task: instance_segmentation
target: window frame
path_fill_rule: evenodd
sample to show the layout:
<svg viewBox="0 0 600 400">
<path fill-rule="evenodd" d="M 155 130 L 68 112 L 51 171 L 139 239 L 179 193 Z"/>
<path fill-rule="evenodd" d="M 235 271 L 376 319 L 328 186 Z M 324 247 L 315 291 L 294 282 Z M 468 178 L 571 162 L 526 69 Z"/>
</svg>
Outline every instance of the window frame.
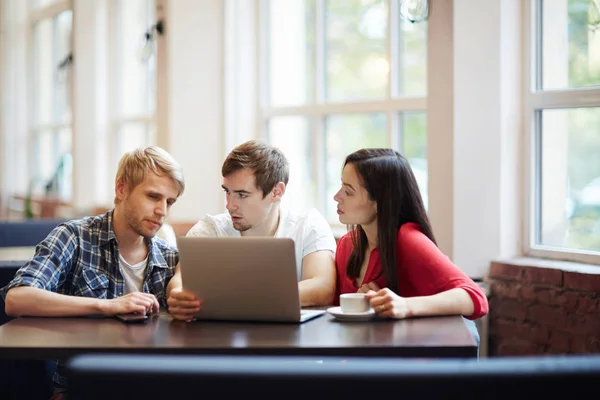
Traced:
<svg viewBox="0 0 600 400">
<path fill-rule="evenodd" d="M 119 61 L 118 34 L 117 30 L 118 26 L 118 3 L 126 0 L 108 0 L 109 27 L 108 36 L 109 36 L 108 67 L 109 93 L 108 91 L 109 105 L 109 118 L 108 139 L 109 145 L 108 160 L 108 165 L 112 165 L 113 172 L 112 177 L 117 171 L 118 162 L 122 156 L 122 152 L 119 148 L 119 137 L 121 128 L 126 125 L 131 124 L 136 124 L 143 125 L 146 130 L 148 145 L 151 145 L 157 142 L 158 119 L 157 114 L 157 105 L 155 100 L 154 112 L 125 115 L 119 110 L 120 100 L 118 97 L 121 77 L 118 69 Z M 153 31 L 153 37 L 155 49 L 155 71 L 154 80 L 155 96 L 157 96 L 158 84 L 158 66 L 157 53 L 156 49 L 158 40 L 157 33 Z M 159 0 L 148 0 L 149 3 L 147 11 L 154 10 L 152 19 L 146 29 L 149 29 L 158 20 L 157 11 Z M 154 129 L 154 137 L 148 137 L 148 132 Z M 144 32 L 140 32 L 140 39 L 142 38 Z M 146 85 L 150 84 L 149 80 Z"/>
<path fill-rule="evenodd" d="M 71 142 L 71 146 L 73 142 L 73 104 L 68 104 L 71 108 L 71 118 L 67 121 L 38 122 L 36 101 L 37 91 L 34 82 L 36 81 L 35 74 L 36 45 L 35 38 L 35 30 L 36 24 L 46 20 L 51 21 L 63 12 L 68 11 L 73 15 L 73 5 L 71 0 L 59 0 L 51 4 L 42 7 L 28 8 L 27 13 L 27 47 L 26 52 L 28 61 L 27 70 L 28 81 L 26 84 L 26 95 L 32 107 L 28 107 L 27 121 L 28 131 L 27 137 L 28 157 L 27 163 L 29 170 L 28 180 L 30 183 L 39 172 L 40 156 L 37 151 L 39 138 L 46 132 L 51 132 L 55 144 L 59 143 L 62 130 L 70 130 Z M 66 92 L 70 103 L 73 96 L 73 80 L 71 71 L 69 69 L 65 83 L 67 87 Z M 73 51 L 73 39 L 74 33 L 72 20 L 71 39 L 71 55 Z M 69 202 L 73 199 L 62 199 Z"/>
<path fill-rule="evenodd" d="M 557 90 L 548 90 L 544 91 L 541 87 L 541 59 L 542 55 L 541 42 L 541 17 L 540 13 L 542 0 L 528 0 L 523 3 L 524 11 L 524 28 L 523 32 L 524 40 L 524 74 L 523 96 L 524 112 L 523 116 L 524 124 L 524 171 L 524 186 L 523 251 L 526 256 L 593 264 L 600 264 L 600 252 L 566 248 L 560 248 L 536 243 L 539 208 L 537 203 L 538 196 L 541 189 L 541 183 L 538 178 L 538 172 L 541 168 L 537 165 L 541 130 L 540 122 L 541 118 L 541 111 L 549 109 L 564 109 L 586 107 L 600 107 L 600 86 Z"/>
<path fill-rule="evenodd" d="M 269 0 L 256 0 L 257 32 L 257 61 L 256 76 L 257 88 L 256 109 L 257 123 L 255 137 L 266 140 L 268 136 L 268 128 L 269 120 L 274 117 L 295 116 L 306 117 L 313 128 L 311 146 L 314 156 L 311 161 L 317 185 L 315 204 L 317 209 L 326 217 L 326 201 L 334 201 L 327 198 L 325 158 L 325 140 L 327 117 L 346 114 L 383 113 L 386 118 L 386 132 L 387 146 L 402 152 L 402 125 L 401 114 L 413 112 L 427 113 L 427 93 L 419 97 L 397 97 L 399 72 L 396 67 L 399 59 L 398 40 L 399 24 L 400 20 L 398 0 L 383 0 L 387 15 L 386 40 L 385 38 L 386 57 L 390 65 L 385 98 L 369 101 L 327 102 L 324 95 L 326 70 L 325 59 L 326 26 L 325 22 L 326 0 L 315 0 L 315 45 L 314 51 L 315 61 L 313 65 L 312 99 L 305 105 L 293 106 L 270 106 L 267 101 L 269 86 L 267 75 L 268 68 L 267 19 Z M 339 223 L 339 221 L 327 220 L 335 232 L 345 232 L 346 226 Z"/>
</svg>

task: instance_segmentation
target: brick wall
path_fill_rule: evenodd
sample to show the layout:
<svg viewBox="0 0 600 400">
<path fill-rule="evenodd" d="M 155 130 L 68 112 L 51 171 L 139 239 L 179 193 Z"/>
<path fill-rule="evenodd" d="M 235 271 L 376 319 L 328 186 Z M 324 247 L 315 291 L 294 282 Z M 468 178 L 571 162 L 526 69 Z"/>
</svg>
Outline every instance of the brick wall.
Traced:
<svg viewBox="0 0 600 400">
<path fill-rule="evenodd" d="M 489 322 L 489 356 L 582 353 L 600 353 L 600 266 L 597 274 L 573 272 L 518 263 L 502 262 L 494 262 L 491 266 L 488 282 L 491 292 Z"/>
</svg>

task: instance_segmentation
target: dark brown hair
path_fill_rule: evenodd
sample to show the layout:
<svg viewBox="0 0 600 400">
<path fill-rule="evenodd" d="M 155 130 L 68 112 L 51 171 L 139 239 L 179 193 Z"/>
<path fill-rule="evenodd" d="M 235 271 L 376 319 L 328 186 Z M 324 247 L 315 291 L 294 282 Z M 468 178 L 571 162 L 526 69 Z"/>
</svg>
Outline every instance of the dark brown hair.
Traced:
<svg viewBox="0 0 600 400">
<path fill-rule="evenodd" d="M 388 288 L 398 294 L 397 257 L 397 238 L 400 227 L 407 222 L 417 223 L 422 232 L 431 240 L 436 243 L 417 183 L 408 160 L 395 150 L 383 148 L 370 148 L 359 150 L 347 156 L 344 165 L 352 164 L 356 169 L 362 184 L 371 198 L 377 205 L 377 245 L 379 250 L 383 274 Z M 347 276 L 353 280 L 359 276 L 368 246 L 367 238 L 364 230 L 359 224 L 352 232 L 353 250 L 348 261 Z"/>
<path fill-rule="evenodd" d="M 289 178 L 289 164 L 282 151 L 259 140 L 252 140 L 241 144 L 233 149 L 226 158 L 222 166 L 222 176 L 224 177 L 241 169 L 250 169 L 254 172 L 256 188 L 262 190 L 263 198 L 267 196 L 278 182 L 282 182 L 287 186 Z"/>
</svg>

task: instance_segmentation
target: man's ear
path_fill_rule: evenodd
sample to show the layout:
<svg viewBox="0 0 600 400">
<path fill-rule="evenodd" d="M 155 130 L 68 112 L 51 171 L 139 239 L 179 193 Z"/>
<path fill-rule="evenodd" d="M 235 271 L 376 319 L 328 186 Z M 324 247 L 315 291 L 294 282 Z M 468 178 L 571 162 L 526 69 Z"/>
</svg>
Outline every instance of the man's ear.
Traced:
<svg viewBox="0 0 600 400">
<path fill-rule="evenodd" d="M 115 195 L 116 199 L 120 201 L 126 199 L 128 194 L 127 185 L 124 181 L 123 179 L 120 179 L 116 181 L 115 188 Z"/>
<path fill-rule="evenodd" d="M 278 182 L 274 187 L 272 191 L 273 201 L 280 201 L 285 192 L 286 187 L 285 183 L 281 182 Z"/>
</svg>

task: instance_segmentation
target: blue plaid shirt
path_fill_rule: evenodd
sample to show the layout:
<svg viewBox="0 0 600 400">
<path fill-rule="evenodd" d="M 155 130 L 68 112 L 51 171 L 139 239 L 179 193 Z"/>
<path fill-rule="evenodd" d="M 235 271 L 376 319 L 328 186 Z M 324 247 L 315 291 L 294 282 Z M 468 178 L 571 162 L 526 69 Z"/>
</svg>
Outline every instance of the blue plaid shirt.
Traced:
<svg viewBox="0 0 600 400">
<path fill-rule="evenodd" d="M 88 297 L 102 299 L 112 299 L 124 295 L 124 280 L 119 268 L 119 252 L 112 222 L 112 210 L 103 215 L 65 222 L 57 226 L 36 248 L 34 257 L 18 270 L 13 279 L 8 285 L 0 290 L 0 294 L 5 298 L 9 289 L 20 286 L 27 286 L 39 288 L 66 295 Z M 156 236 L 148 241 L 148 262 L 143 284 L 143 292 L 154 294 L 161 306 L 166 306 L 166 287 L 174 272 L 179 259 L 178 251 Z M 53 381 L 60 386 L 65 386 L 63 366 L 59 361 Z"/>
</svg>

